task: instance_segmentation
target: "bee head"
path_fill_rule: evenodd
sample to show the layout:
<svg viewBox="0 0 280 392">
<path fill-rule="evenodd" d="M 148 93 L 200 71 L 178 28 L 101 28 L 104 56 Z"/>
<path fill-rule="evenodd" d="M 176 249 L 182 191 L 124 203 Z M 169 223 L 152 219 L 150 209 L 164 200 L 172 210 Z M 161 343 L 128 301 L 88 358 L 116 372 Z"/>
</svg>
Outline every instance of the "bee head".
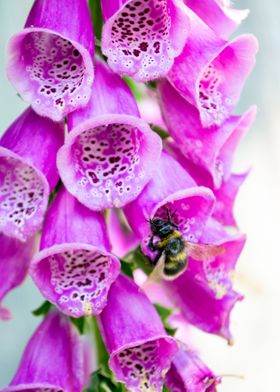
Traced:
<svg viewBox="0 0 280 392">
<path fill-rule="evenodd" d="M 160 219 L 162 218 L 155 217 L 149 221 L 152 233 L 157 236 L 161 238 L 164 238 L 170 234 L 173 233 L 174 229 L 172 225 L 166 220 Z"/>
</svg>

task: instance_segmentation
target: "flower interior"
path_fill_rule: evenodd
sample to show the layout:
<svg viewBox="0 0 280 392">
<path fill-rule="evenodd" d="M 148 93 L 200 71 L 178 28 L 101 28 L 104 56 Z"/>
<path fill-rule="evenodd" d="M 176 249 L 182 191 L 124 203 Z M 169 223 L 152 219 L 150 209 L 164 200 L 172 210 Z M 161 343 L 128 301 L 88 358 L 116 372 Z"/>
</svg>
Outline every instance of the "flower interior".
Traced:
<svg viewBox="0 0 280 392">
<path fill-rule="evenodd" d="M 122 69 L 127 74 L 134 75 L 136 79 L 141 80 L 155 79 L 167 73 L 173 62 L 173 51 L 169 37 L 169 32 L 171 23 L 171 19 L 168 10 L 167 1 L 157 0 L 134 0 L 126 3 L 117 14 L 112 26 L 111 39 L 109 45 L 104 51 L 108 58 L 109 63 L 113 69 L 118 68 Z"/>
<path fill-rule="evenodd" d="M 29 389 L 24 389 L 24 392 L 65 392 L 61 389 L 53 388 L 27 388 Z"/>
<path fill-rule="evenodd" d="M 212 121 L 219 126 L 229 115 L 231 111 L 231 107 L 232 103 L 230 98 L 223 96 L 221 86 L 224 80 L 224 75 L 219 69 L 218 64 L 220 63 L 216 60 L 208 65 L 204 71 L 199 84 L 199 103 L 203 118 L 207 121 Z"/>
<path fill-rule="evenodd" d="M 164 352 L 165 344 L 164 339 L 159 339 L 141 345 L 129 348 L 123 350 L 113 358 L 115 366 L 118 366 L 119 370 L 118 374 L 120 378 L 127 386 L 131 391 L 154 392 L 162 390 L 164 373 L 169 364 L 165 363 L 167 358 L 164 359 Z"/>
<path fill-rule="evenodd" d="M 75 317 L 80 317 L 86 315 L 100 313 L 106 303 L 108 289 L 113 280 L 110 272 L 111 260 L 109 256 L 103 255 L 99 252 L 83 249 L 74 249 L 59 253 L 55 253 L 43 259 L 36 265 L 35 280 L 50 301 L 56 303 L 61 309 L 65 313 Z M 48 287 L 44 284 L 47 278 Z"/>
<path fill-rule="evenodd" d="M 37 31 L 27 34 L 24 38 L 21 45 L 21 59 L 20 66 L 25 74 L 28 81 L 28 93 L 33 102 L 34 107 L 39 114 L 47 115 L 56 120 L 60 120 L 62 117 L 61 113 L 67 113 L 78 107 L 83 106 L 88 102 L 90 95 L 90 87 L 87 82 L 86 70 L 83 58 L 78 49 L 69 41 L 57 35 L 46 32 Z M 46 113 L 48 110 L 54 114 Z"/>
<path fill-rule="evenodd" d="M 141 165 L 140 154 L 142 147 L 140 143 L 142 136 L 139 130 L 131 125 L 117 124 L 97 127 L 84 132 L 76 138 L 72 148 L 73 165 L 76 169 L 75 175 L 79 190 L 86 193 L 86 198 L 105 199 L 105 203 L 108 207 L 113 205 L 118 207 L 127 199 L 135 198 L 140 192 L 142 188 L 141 183 L 145 175 Z"/>
</svg>

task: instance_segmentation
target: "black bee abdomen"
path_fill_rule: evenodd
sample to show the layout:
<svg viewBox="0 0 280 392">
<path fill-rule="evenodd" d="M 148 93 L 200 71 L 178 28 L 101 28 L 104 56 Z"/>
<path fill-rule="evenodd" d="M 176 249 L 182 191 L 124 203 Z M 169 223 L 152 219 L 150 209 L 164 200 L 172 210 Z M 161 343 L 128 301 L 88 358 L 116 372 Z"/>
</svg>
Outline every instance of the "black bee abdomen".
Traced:
<svg viewBox="0 0 280 392">
<path fill-rule="evenodd" d="M 168 277 L 173 277 L 173 278 L 179 275 L 186 269 L 187 265 L 187 256 L 186 254 L 182 252 L 182 253 L 178 255 L 172 260 L 167 258 L 164 269 L 164 275 Z"/>
</svg>

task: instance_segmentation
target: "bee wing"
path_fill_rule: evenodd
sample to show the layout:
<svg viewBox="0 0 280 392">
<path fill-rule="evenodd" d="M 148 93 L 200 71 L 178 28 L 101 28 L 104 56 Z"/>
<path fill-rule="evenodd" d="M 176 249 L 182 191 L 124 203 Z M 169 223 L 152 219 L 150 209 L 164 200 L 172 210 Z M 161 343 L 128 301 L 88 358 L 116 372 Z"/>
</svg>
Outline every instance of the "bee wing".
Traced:
<svg viewBox="0 0 280 392">
<path fill-rule="evenodd" d="M 188 255 L 189 256 L 198 261 L 210 261 L 214 259 L 217 256 L 223 253 L 224 252 L 224 248 L 220 245 L 208 244 L 198 244 L 194 243 L 186 242 L 185 249 Z"/>
<path fill-rule="evenodd" d="M 159 283 L 163 275 L 165 264 L 165 259 L 166 257 L 164 252 L 163 252 L 157 263 L 145 282 L 142 287 L 144 288 L 148 286 L 150 282 L 151 283 Z"/>
</svg>

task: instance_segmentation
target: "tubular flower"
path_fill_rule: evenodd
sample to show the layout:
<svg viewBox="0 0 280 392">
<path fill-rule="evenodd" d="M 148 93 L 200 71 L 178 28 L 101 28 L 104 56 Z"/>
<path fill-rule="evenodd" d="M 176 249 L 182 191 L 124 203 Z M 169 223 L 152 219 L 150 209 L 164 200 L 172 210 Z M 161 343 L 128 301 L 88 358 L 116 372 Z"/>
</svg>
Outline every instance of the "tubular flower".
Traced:
<svg viewBox="0 0 280 392">
<path fill-rule="evenodd" d="M 213 188 L 219 188 L 222 182 L 229 180 L 233 158 L 236 149 L 242 137 L 247 133 L 255 118 L 256 114 L 256 108 L 252 107 L 242 116 L 231 115 L 221 126 L 213 126 L 209 128 L 203 128 L 200 122 L 198 110 L 180 96 L 178 92 L 166 81 L 160 83 L 159 90 L 160 98 L 163 115 L 169 131 L 182 152 L 183 156 L 209 174 Z M 192 171 L 196 172 L 196 168 Z"/>
<path fill-rule="evenodd" d="M 89 354 L 84 344 L 81 340 L 75 328 L 66 317 L 56 311 L 50 311 L 44 320 L 39 326 L 29 341 L 24 352 L 16 374 L 8 387 L 1 389 L 2 392 L 30 391 L 35 392 L 80 392 L 83 388 L 87 386 L 89 378 Z"/>
<path fill-rule="evenodd" d="M 44 297 L 54 304 L 63 312 L 73 317 L 80 317 L 86 315 L 99 314 L 106 304 L 108 290 L 118 275 L 120 266 L 118 259 L 109 252 L 109 242 L 107 236 L 104 218 L 101 214 L 88 210 L 62 188 L 56 197 L 47 214 L 41 240 L 40 251 L 32 260 L 30 271 L 31 276 Z"/>
<path fill-rule="evenodd" d="M 93 66 L 92 61 L 94 50 L 94 36 L 90 14 L 86 0 L 60 0 L 35 0 L 23 30 L 10 39 L 9 50 L 8 77 L 23 99 L 32 105 L 33 109 L 40 115 L 49 117 L 55 121 L 60 121 L 65 115 L 78 108 L 84 106 L 89 101 L 93 79 Z M 75 23 L 72 22 L 75 17 Z"/>
<path fill-rule="evenodd" d="M 40 229 L 47 206 L 50 191 L 54 188 L 59 178 L 56 166 L 56 154 L 58 149 L 63 143 L 64 136 L 62 123 L 55 123 L 49 119 L 40 117 L 30 108 L 29 108 L 18 117 L 5 133 L 0 140 L 0 231 L 6 235 L 20 240 L 25 241 L 36 233 Z"/>
<path fill-rule="evenodd" d="M 188 35 L 189 29 L 189 19 L 182 0 L 101 0 L 102 11 L 105 22 L 102 34 L 102 51 L 108 58 L 108 63 L 115 72 L 133 77 L 137 81 L 142 82 L 163 77 L 168 73 L 176 57 L 181 53 Z"/>
<path fill-rule="evenodd" d="M 93 87 L 94 93 L 87 107 L 72 114 L 68 118 L 68 124 L 71 131 L 66 139 L 66 143 L 59 151 L 57 164 L 62 179 L 68 191 L 87 207 L 94 210 L 123 206 L 136 198 L 153 175 L 161 153 L 161 140 L 139 116 L 137 105 L 129 89 L 119 76 L 115 75 L 99 61 L 96 65 L 96 75 Z"/>
<path fill-rule="evenodd" d="M 149 253 L 148 246 L 151 233 L 150 226 L 148 220 L 156 216 L 166 218 L 166 208 L 169 208 L 170 214 L 174 214 L 174 220 L 185 239 L 191 242 L 197 242 L 202 234 L 203 227 L 213 209 L 215 199 L 211 190 L 207 188 L 198 186 L 181 165 L 165 152 L 163 152 L 155 175 L 138 198 L 123 209 L 129 224 L 137 236 L 142 239 L 142 248 L 145 253 Z"/>
<path fill-rule="evenodd" d="M 166 380 L 165 381 L 168 388 L 173 392 L 216 392 L 216 384 L 220 383 L 220 379 L 208 368 L 194 352 L 184 349 L 180 349 L 173 360 L 171 367 L 166 376 Z"/>
<path fill-rule="evenodd" d="M 205 127 L 222 124 L 233 110 L 239 99 L 244 84 L 255 63 L 255 56 L 258 48 L 256 38 L 251 35 L 243 35 L 236 38 L 232 41 L 228 42 L 220 38 L 194 13 L 189 9 L 187 10 L 191 20 L 191 28 L 189 37 L 181 54 L 176 58 L 173 66 L 168 75 L 168 79 L 173 86 L 184 98 L 198 109 L 201 123 Z"/>
<path fill-rule="evenodd" d="M 212 219 L 207 224 L 200 241 L 205 244 L 216 244 L 222 246 L 224 252 L 217 256 L 210 262 L 197 261 L 190 258 L 187 270 L 174 281 L 166 281 L 163 283 L 170 297 L 174 301 L 174 305 L 179 308 L 182 315 L 188 322 L 205 331 L 211 333 L 224 337 L 230 344 L 232 340 L 232 336 L 229 329 L 230 313 L 236 302 L 241 300 L 242 296 L 233 290 L 230 276 L 234 270 L 238 258 L 245 244 L 245 236 L 241 234 L 233 236 L 228 235 L 219 223 Z"/>
<path fill-rule="evenodd" d="M 0 265 L 0 320 L 9 319 L 10 315 L 9 311 L 1 306 L 1 302 L 8 292 L 21 284 L 27 275 L 29 266 L 35 247 L 35 242 L 34 238 L 29 239 L 25 244 L 18 240 L 4 235 L 0 233 L 1 250 Z"/>
<path fill-rule="evenodd" d="M 243 19 L 247 17 L 249 10 L 242 10 L 234 9 L 229 6 L 229 1 L 225 0 L 184 0 L 184 3 L 190 8 L 212 29 L 222 38 L 227 39 L 236 29 Z"/>
<path fill-rule="evenodd" d="M 105 344 L 110 356 L 109 364 L 115 375 L 118 380 L 125 383 L 127 387 L 131 391 L 152 391 L 156 392 L 162 389 L 164 376 L 166 372 L 170 367 L 171 361 L 177 351 L 177 345 L 174 339 L 166 334 L 159 316 L 153 306 L 145 295 L 132 280 L 124 276 L 120 276 L 112 286 L 108 298 L 108 304 L 99 317 L 99 323 Z"/>
</svg>

